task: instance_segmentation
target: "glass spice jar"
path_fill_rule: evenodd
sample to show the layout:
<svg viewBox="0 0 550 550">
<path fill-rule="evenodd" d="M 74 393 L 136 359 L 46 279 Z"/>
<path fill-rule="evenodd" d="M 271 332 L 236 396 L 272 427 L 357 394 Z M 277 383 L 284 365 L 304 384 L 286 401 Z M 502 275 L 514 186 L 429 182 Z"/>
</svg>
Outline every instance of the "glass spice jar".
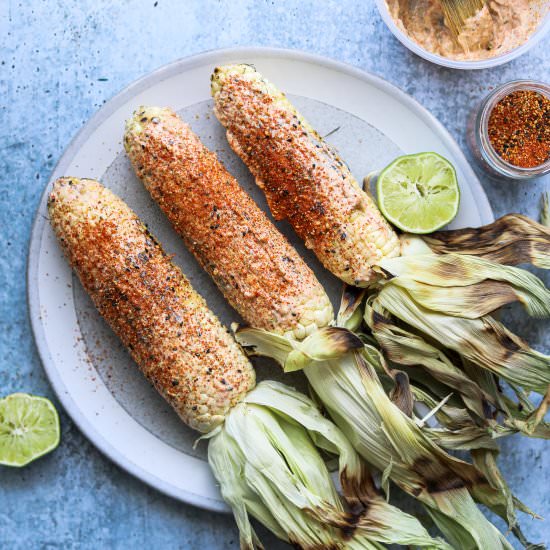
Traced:
<svg viewBox="0 0 550 550">
<path fill-rule="evenodd" d="M 516 180 L 524 180 L 542 176 L 550 172 L 550 158 L 541 164 L 534 167 L 523 167 L 512 164 L 501 157 L 494 148 L 489 137 L 489 120 L 494 107 L 505 97 L 516 91 L 532 91 L 537 92 L 550 100 L 550 86 L 544 83 L 530 80 L 517 80 L 501 85 L 489 94 L 471 114 L 467 126 L 467 141 L 474 156 L 489 175 L 499 178 L 506 178 Z"/>
</svg>

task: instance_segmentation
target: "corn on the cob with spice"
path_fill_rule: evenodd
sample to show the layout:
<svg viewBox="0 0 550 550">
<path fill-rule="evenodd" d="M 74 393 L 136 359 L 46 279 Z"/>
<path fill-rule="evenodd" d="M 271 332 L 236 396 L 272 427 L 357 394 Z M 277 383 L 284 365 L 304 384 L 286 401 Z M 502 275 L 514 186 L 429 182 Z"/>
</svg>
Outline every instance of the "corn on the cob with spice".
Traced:
<svg viewBox="0 0 550 550">
<path fill-rule="evenodd" d="M 51 223 L 69 260 L 99 311 L 127 347 L 146 377 L 171 405 L 186 424 L 203 433 L 208 432 L 223 422 L 226 415 L 255 385 L 255 372 L 235 343 L 177 267 L 173 265 L 152 236 L 125 203 L 95 180 L 64 178 L 56 181 L 48 202 Z"/>
<path fill-rule="evenodd" d="M 209 441 L 209 460 L 224 497 L 233 510 L 240 532 L 242 549 L 262 548 L 249 520 L 249 515 L 256 517 L 281 538 L 302 549 L 381 550 L 378 539 L 384 540 L 384 529 L 377 537 L 361 526 L 362 518 L 344 508 L 327 468 L 316 447 L 338 455 L 341 481 L 345 491 L 359 501 L 373 491 L 371 481 L 358 456 L 339 430 L 321 414 L 311 400 L 294 390 L 276 382 L 262 382 L 256 388 L 254 370 L 238 346 L 141 222 L 125 203 L 96 181 L 73 178 L 60 178 L 55 183 L 48 202 L 51 224 L 68 259 L 99 311 L 126 346 L 144 374 L 187 424 L 203 433 Z M 433 540 L 433 548 L 445 548 L 444 544 L 430 538 L 426 531 L 410 516 L 401 517 L 380 498 L 372 498 L 374 518 L 390 522 L 385 530 L 390 541 L 393 528 L 412 522 L 408 544 L 416 544 L 416 538 Z M 383 513 L 390 509 L 389 519 Z"/>
<path fill-rule="evenodd" d="M 428 265 L 408 278 L 399 275 L 416 259 L 400 255 L 399 239 L 383 218 L 373 201 L 360 189 L 347 168 L 335 153 L 302 118 L 280 91 L 249 65 L 230 65 L 214 69 L 211 88 L 215 104 L 215 114 L 226 129 L 229 144 L 247 165 L 266 194 L 270 208 L 276 218 L 286 218 L 306 244 L 312 248 L 326 267 L 346 283 L 361 287 L 378 282 L 384 285 L 378 299 L 391 314 L 429 335 L 480 366 L 525 389 L 545 393 L 550 383 L 550 358 L 536 352 L 487 314 L 489 310 L 510 301 L 518 300 L 528 305 L 539 302 L 528 312 L 543 316 L 550 314 L 550 296 L 538 279 L 523 277 L 522 286 L 515 286 L 521 277 L 519 269 L 498 275 L 499 265 L 491 267 L 487 261 L 482 276 L 475 281 L 475 294 L 481 301 L 466 314 L 475 318 L 462 321 L 461 315 L 474 296 L 465 292 L 461 274 L 469 280 L 480 266 L 480 261 L 467 255 L 449 255 L 443 260 L 434 256 L 428 246 L 424 252 Z M 491 226 L 479 230 L 473 238 L 483 242 L 479 255 L 505 263 L 516 263 L 525 259 L 543 267 L 550 267 L 550 241 L 547 229 L 519 216 L 509 216 Z M 427 308 L 425 300 L 420 309 L 416 307 L 421 295 L 430 299 L 436 291 L 433 286 L 442 288 L 440 296 L 444 298 L 454 288 L 455 312 L 449 314 Z M 472 245 L 467 232 L 454 231 L 451 240 L 460 254 Z M 431 247 L 449 252 L 455 247 L 445 247 L 445 231 L 424 240 Z M 499 227 L 505 230 L 501 237 L 494 231 Z M 448 275 L 455 275 L 453 281 L 444 281 Z M 498 358 L 499 366 L 490 358 Z M 491 284 L 496 278 L 501 284 Z M 512 251 L 517 257 L 510 260 Z M 446 338 L 443 331 L 453 338 Z"/>
<path fill-rule="evenodd" d="M 397 256 L 400 249 L 398 237 L 379 211 L 371 198 L 361 188 L 346 165 L 337 154 L 300 115 L 281 92 L 259 74 L 253 67 L 246 65 L 232 65 L 216 68 L 212 76 L 212 93 L 215 103 L 215 114 L 226 129 L 229 143 L 249 168 L 266 195 L 271 210 L 276 220 L 287 219 L 301 238 L 327 268 L 348 284 L 366 286 L 377 279 L 376 266 L 383 258 Z"/>
<path fill-rule="evenodd" d="M 305 373 L 314 390 L 365 459 L 383 471 L 400 486 L 426 504 L 437 521 L 447 532 L 454 533 L 450 538 L 464 547 L 481 548 L 508 548 L 507 544 L 493 526 L 483 518 L 469 494 L 469 489 L 490 505 L 500 500 L 479 471 L 467 464 L 452 458 L 430 443 L 417 426 L 392 404 L 382 390 L 372 366 L 346 350 L 363 347 L 347 331 L 334 327 L 318 327 L 304 339 L 297 338 L 292 326 L 274 327 L 271 316 L 254 311 L 254 301 L 232 300 L 233 305 L 245 319 L 249 319 L 257 328 L 238 332 L 237 337 L 245 344 L 253 344 L 257 352 L 274 356 L 289 370 L 305 366 Z M 169 110 L 141 107 L 127 124 L 124 143 L 135 170 L 186 243 L 193 242 L 189 248 L 215 280 L 227 280 L 228 275 L 219 268 L 233 262 L 240 265 L 246 262 L 247 248 L 241 239 L 231 239 L 232 235 L 242 235 L 240 217 L 224 214 L 224 195 L 219 192 L 218 174 L 224 173 L 223 181 L 230 177 L 186 125 Z M 274 305 L 299 290 L 312 295 L 319 286 L 312 274 L 306 284 L 313 285 L 310 291 L 304 290 L 304 279 L 297 275 L 307 270 L 302 260 L 285 241 L 285 253 L 293 259 L 293 267 L 273 297 Z M 277 266 L 270 260 L 254 264 L 254 292 L 271 285 L 269 281 L 280 276 Z M 258 209 L 235 181 L 231 191 L 230 211 Z M 253 217 L 264 226 L 254 228 L 262 234 L 270 233 L 275 241 L 274 251 L 280 249 L 284 240 L 267 219 L 258 214 Z M 196 188 L 211 201 L 209 209 L 197 209 L 187 195 Z M 210 223 L 212 211 L 222 213 L 216 219 L 216 232 L 203 232 L 200 241 L 195 237 L 198 226 Z M 248 273 L 229 266 L 233 284 L 238 288 L 249 279 Z M 294 324 L 303 316 L 299 309 L 310 306 L 302 303 L 292 309 Z M 217 166 L 207 171 L 199 169 L 205 156 Z M 200 178 L 190 180 L 189 173 L 200 173 Z M 218 253 L 229 260 L 220 263 L 217 258 Z M 227 236 L 221 244 L 218 240 L 220 234 Z M 221 290 L 231 295 L 224 285 L 219 285 Z M 389 427 L 387 431 L 381 429 L 382 423 Z M 327 298 L 320 301 L 323 308 Z"/>
<path fill-rule="evenodd" d="M 137 110 L 133 118 L 129 121 L 124 142 L 137 174 L 164 211 L 168 213 L 172 223 L 202 266 L 208 270 L 232 306 L 243 314 L 246 321 L 255 326 L 265 326 L 274 331 L 291 334 L 300 339 L 329 323 L 333 316 L 331 303 L 310 269 L 300 258 L 294 249 L 269 221 L 264 213 L 218 160 L 215 154 L 207 149 L 186 124 L 168 109 L 145 107 Z"/>
</svg>

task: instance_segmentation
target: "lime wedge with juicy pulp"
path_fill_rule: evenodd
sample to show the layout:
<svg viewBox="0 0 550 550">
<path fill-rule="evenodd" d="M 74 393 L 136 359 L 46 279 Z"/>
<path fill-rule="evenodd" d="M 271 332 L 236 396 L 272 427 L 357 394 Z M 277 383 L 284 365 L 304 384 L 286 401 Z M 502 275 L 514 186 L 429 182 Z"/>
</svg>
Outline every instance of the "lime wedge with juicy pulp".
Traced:
<svg viewBox="0 0 550 550">
<path fill-rule="evenodd" d="M 60 439 L 60 429 L 58 413 L 53 405 L 48 399 L 21 393 L 15 393 L 0 400 L 0 465 L 20 467 L 25 465 L 56 448 Z"/>
<path fill-rule="evenodd" d="M 399 157 L 383 170 L 378 177 L 376 187 L 378 204 L 383 215 L 395 226 L 406 232 L 423 234 L 432 232 L 446 225 L 456 216 L 461 198 L 455 170 L 451 163 L 441 156 L 432 152 L 428 152 Z"/>
</svg>

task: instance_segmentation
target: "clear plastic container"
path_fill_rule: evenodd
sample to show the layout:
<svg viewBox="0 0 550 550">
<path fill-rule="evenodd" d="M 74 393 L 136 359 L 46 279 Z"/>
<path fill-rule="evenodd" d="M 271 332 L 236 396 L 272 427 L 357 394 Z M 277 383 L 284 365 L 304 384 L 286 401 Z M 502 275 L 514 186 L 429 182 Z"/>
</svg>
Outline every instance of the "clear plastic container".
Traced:
<svg viewBox="0 0 550 550">
<path fill-rule="evenodd" d="M 517 180 L 524 180 L 541 176 L 550 173 L 550 159 L 538 166 L 531 168 L 522 168 L 511 164 L 501 158 L 493 148 L 490 142 L 488 132 L 488 123 L 490 115 L 494 107 L 502 98 L 515 91 L 524 90 L 536 91 L 550 99 L 550 86 L 544 83 L 530 80 L 517 80 L 509 82 L 498 87 L 485 98 L 477 108 L 472 111 L 467 127 L 467 141 L 474 156 L 489 175 Z"/>
<path fill-rule="evenodd" d="M 385 0 L 375 0 L 379 12 L 383 20 L 390 30 L 399 41 L 410 50 L 416 54 L 433 63 L 446 67 L 460 69 L 480 69 L 493 67 L 504 64 L 518 57 L 526 52 L 544 38 L 544 37 L 550 30 L 550 9 L 540 23 L 537 29 L 524 44 L 508 52 L 488 59 L 467 61 L 450 59 L 430 52 L 424 49 L 400 29 L 395 23 L 388 10 L 387 5 Z"/>
</svg>

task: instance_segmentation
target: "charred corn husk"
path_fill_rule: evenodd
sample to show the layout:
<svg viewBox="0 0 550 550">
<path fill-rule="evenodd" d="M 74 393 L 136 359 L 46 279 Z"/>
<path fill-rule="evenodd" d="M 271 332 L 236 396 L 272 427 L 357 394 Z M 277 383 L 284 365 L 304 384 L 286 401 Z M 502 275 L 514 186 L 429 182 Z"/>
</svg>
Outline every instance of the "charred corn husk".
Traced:
<svg viewBox="0 0 550 550">
<path fill-rule="evenodd" d="M 327 268 L 348 284 L 367 286 L 379 277 L 374 268 L 383 258 L 398 255 L 400 246 L 397 235 L 380 213 L 372 200 L 361 188 L 346 165 L 335 152 L 301 116 L 279 90 L 249 65 L 230 65 L 216 68 L 212 76 L 212 95 L 214 99 L 216 115 L 226 129 L 229 143 L 249 168 L 266 195 L 271 211 L 276 219 L 287 219 L 297 233 L 314 252 Z"/>
<path fill-rule="evenodd" d="M 172 110 L 154 107 L 142 107 L 135 112 L 133 118 L 128 121 L 124 139 L 125 147 L 136 173 L 200 263 L 210 274 L 231 305 L 242 314 L 248 323 L 301 339 L 329 323 L 333 316 L 332 306 L 326 294 L 308 266 L 303 262 L 294 249 L 211 151 L 206 148 L 188 126 Z"/>
<path fill-rule="evenodd" d="M 525 216 L 518 214 L 508 214 L 487 225 L 481 227 L 439 231 L 427 236 L 421 237 L 435 253 L 449 253 L 465 254 L 480 257 L 501 264 L 516 265 L 526 263 L 530 263 L 541 268 L 550 269 L 550 228 L 544 222 L 544 217 L 541 218 L 542 225 Z"/>
<path fill-rule="evenodd" d="M 486 437 L 497 438 L 519 431 L 528 436 L 540 438 L 550 438 L 549 425 L 543 421 L 548 405 L 548 392 L 537 408 L 523 395 L 521 407 L 509 399 L 504 397 L 494 384 L 494 378 L 489 378 L 490 384 L 484 384 L 484 380 L 478 377 L 482 368 L 466 359 L 460 367 L 455 365 L 443 351 L 430 343 L 417 333 L 413 333 L 396 324 L 376 299 L 372 299 L 366 306 L 365 320 L 388 359 L 406 370 L 411 379 L 424 387 L 431 387 L 439 399 L 451 392 L 459 396 L 468 412 L 458 422 L 454 417 L 446 418 L 445 407 L 438 417 L 440 423 L 448 428 L 449 432 L 443 438 L 445 447 L 466 449 L 469 441 L 474 447 L 487 444 Z M 502 416 L 503 427 L 497 420 L 497 416 Z M 428 404 L 429 408 L 435 408 L 435 404 Z"/>
<path fill-rule="evenodd" d="M 280 462 L 307 464 L 302 474 L 312 485 L 312 491 L 326 473 L 326 466 L 307 449 L 312 445 L 293 427 L 297 422 L 309 430 L 317 446 L 332 452 L 335 444 L 339 444 L 339 439 L 320 423 L 324 422 L 336 428 L 317 412 L 317 416 L 310 411 L 312 404 L 310 400 L 294 391 L 278 389 L 277 393 L 268 390 L 270 385 L 281 386 L 275 382 L 263 383 L 261 391 L 252 392 L 244 399 L 248 405 L 268 406 L 279 415 L 277 425 L 266 423 L 269 428 L 258 433 L 257 421 L 237 405 L 235 414 L 228 417 L 224 432 L 211 442 L 210 450 L 215 449 L 217 457 L 211 462 L 214 469 L 225 469 L 227 462 L 231 464 L 230 469 L 237 478 L 246 470 L 257 484 L 263 486 L 262 476 L 269 478 L 274 467 Z M 331 545 L 323 546 L 321 541 L 318 546 L 311 546 L 318 549 L 331 548 L 340 549 L 381 548 L 381 544 L 399 544 L 436 549 L 451 550 L 443 540 L 431 537 L 417 519 L 393 506 L 380 496 L 365 471 L 363 492 L 355 507 L 357 511 L 361 510 L 352 529 L 354 535 L 342 546 L 335 537 Z M 290 478 L 279 482 L 273 487 L 264 489 L 269 499 L 284 504 L 279 495 L 289 493 L 289 500 L 301 499 L 292 486 L 297 482 Z M 291 441 L 286 448 L 270 455 L 262 451 L 264 446 L 269 446 L 269 441 L 264 444 L 264 439 L 285 439 L 280 433 L 282 426 Z M 290 526 L 286 529 L 292 533 L 291 526 L 301 519 L 292 508 L 279 506 L 280 524 Z M 244 497 L 266 525 L 270 526 L 269 514 L 255 496 L 249 492 Z M 224 444 L 224 449 L 217 449 L 222 440 L 232 435 L 234 440 L 241 443 L 241 448 L 251 449 L 246 457 L 227 440 Z M 238 496 L 232 490 L 223 496 L 230 502 Z M 312 530 L 309 535 L 313 541 L 318 540 L 319 534 Z M 352 465 L 358 465 L 350 456 L 345 459 Z M 235 418 L 241 420 L 243 426 L 234 423 Z M 343 487 L 346 492 L 347 479 L 343 478 Z M 363 510 L 359 507 L 361 503 L 368 506 Z M 345 455 L 342 443 L 339 450 Z M 290 536 L 289 542 L 297 544 Z"/>
<path fill-rule="evenodd" d="M 452 261 L 454 279 L 445 285 L 432 260 L 414 273 L 426 275 L 426 280 L 407 276 L 388 267 L 400 253 L 383 254 L 373 261 L 371 251 L 365 250 L 364 239 L 353 243 L 356 265 L 367 266 L 371 274 L 368 280 L 346 277 L 341 268 L 348 261 L 349 251 L 323 240 L 343 217 L 334 215 L 350 196 L 336 193 L 330 185 L 334 180 L 326 176 L 326 166 L 319 158 L 327 151 L 313 130 L 290 105 L 287 99 L 251 67 L 240 65 L 218 68 L 211 77 L 216 114 L 226 129 L 229 142 L 248 166 L 267 196 L 270 207 L 275 216 L 288 219 L 296 231 L 316 253 L 326 267 L 343 280 L 356 286 L 368 286 L 374 282 L 380 282 L 378 301 L 406 323 L 408 316 L 423 317 L 424 309 L 418 313 L 408 301 L 411 296 L 437 317 L 423 319 L 432 331 L 442 326 L 443 319 L 454 334 L 451 343 L 459 339 L 467 351 L 463 358 L 505 376 L 510 381 L 544 393 L 548 383 L 548 358 L 532 350 L 487 314 L 510 301 L 521 301 L 531 315 L 548 316 L 548 292 L 540 282 L 524 272 L 504 269 L 490 262 L 519 263 L 527 260 L 542 267 L 548 267 L 549 243 L 545 228 L 519 216 L 511 216 L 492 230 L 490 226 L 480 233 L 483 244 L 477 253 L 468 251 L 472 240 L 460 239 L 460 232 L 454 232 L 457 254 L 476 255 L 489 262 L 476 264 L 483 272 L 478 279 L 459 283 L 458 260 Z M 242 341 L 251 343 L 262 352 L 277 351 L 277 357 L 287 370 L 292 370 L 292 362 L 303 367 L 303 356 L 316 363 L 304 370 L 316 392 L 309 369 L 321 370 L 322 361 L 312 353 L 293 343 L 285 349 L 284 341 L 246 329 L 242 335 Z M 430 248 L 440 252 L 450 240 L 438 233 L 434 239 L 426 238 L 422 253 L 430 253 Z M 510 512 L 512 497 L 502 490 L 503 500 L 492 508 L 514 522 Z M 537 427 L 543 407 L 530 415 L 528 429 Z M 444 362 L 438 362 L 431 367 L 441 379 L 447 376 Z M 475 402 L 468 402 L 484 415 L 481 393 L 475 390 Z M 434 517 L 443 530 L 449 517 L 436 511 Z M 327 185 L 316 203 L 319 180 Z M 499 242 L 494 242 L 497 228 L 506 229 Z M 449 379 L 456 385 L 460 377 L 455 369 Z M 440 331 L 435 337 L 445 346 L 449 344 Z M 491 341 L 490 350 L 482 350 L 487 336 Z M 463 432 L 452 439 L 457 445 L 461 436 L 474 437 Z M 381 217 L 372 202 L 368 211 Z M 377 247 L 376 235 L 368 239 L 370 245 Z M 368 224 L 360 215 L 356 219 L 362 227 Z M 471 267 L 475 260 L 465 258 L 463 262 Z M 506 358 L 509 364 L 499 365 L 499 358 Z M 317 229 L 323 234 L 319 241 L 315 240 Z M 350 437 L 341 418 L 338 423 Z M 462 519 L 462 526 L 468 529 L 468 520 Z M 336 401 L 328 399 L 327 408 Z M 393 299 L 397 293 L 403 296 L 398 300 Z M 331 396 L 335 398 L 335 389 L 330 389 Z M 325 248 L 315 247 L 321 241 Z M 340 166 L 335 160 L 332 169 Z"/>
<path fill-rule="evenodd" d="M 390 479 L 403 490 L 421 501 L 449 541 L 458 548 L 511 548 L 504 538 L 482 515 L 471 496 L 500 514 L 515 527 L 515 516 L 507 516 L 507 497 L 489 483 L 481 471 L 473 466 L 448 455 L 433 443 L 438 440 L 434 435 L 424 431 L 389 399 L 380 383 L 377 373 L 383 360 L 374 348 L 368 346 L 364 352 L 349 352 L 336 359 L 324 360 L 313 358 L 304 368 L 304 372 L 316 396 L 364 459 L 383 473 L 384 489 L 388 490 L 387 484 Z M 284 342 L 282 337 L 255 329 L 247 328 L 237 331 L 236 338 L 242 345 L 253 348 L 255 353 L 273 357 L 283 365 L 289 360 L 284 357 L 302 349 L 295 343 Z"/>
<path fill-rule="evenodd" d="M 542 194 L 541 198 L 540 219 L 540 223 L 545 227 L 550 228 L 550 192 L 547 191 Z"/>
<path fill-rule="evenodd" d="M 490 315 L 502 305 L 516 301 L 521 302 L 529 314 L 535 317 L 550 317 L 550 293 L 541 280 L 525 270 L 512 266 L 495 264 L 485 258 L 454 253 L 436 254 L 424 252 L 381 261 L 381 266 L 388 275 L 380 290 L 373 299 L 373 304 L 378 304 L 397 318 L 481 367 L 492 372 L 508 382 L 528 390 L 546 394 L 550 385 L 550 357 L 534 350 Z"/>
<path fill-rule="evenodd" d="M 208 432 L 221 423 L 228 412 L 255 384 L 254 370 L 233 340 L 178 268 L 174 266 L 148 231 L 126 204 L 96 181 L 63 178 L 57 181 L 49 198 L 50 220 L 70 262 L 97 308 L 126 346 L 147 378 L 172 406 L 185 423 L 201 432 Z"/>
<path fill-rule="evenodd" d="M 469 494 L 469 486 L 482 483 L 475 468 L 435 450 L 432 444 L 417 431 L 421 439 L 420 452 L 412 443 L 408 451 L 402 454 L 380 428 L 380 417 L 368 391 L 357 390 L 352 383 L 344 392 L 338 387 L 352 379 L 361 383 L 360 369 L 350 355 L 342 368 L 337 359 L 351 349 L 362 348 L 362 343 L 350 333 L 336 327 L 320 328 L 302 339 L 291 324 L 282 330 L 265 321 L 270 315 L 259 315 L 245 308 L 254 307 L 254 302 L 234 299 L 233 304 L 244 317 L 263 324 L 266 347 L 277 348 L 281 354 L 277 357 L 290 370 L 306 366 L 305 373 L 325 405 L 331 401 L 331 411 L 339 410 L 338 397 L 357 398 L 360 412 L 354 411 L 362 437 L 354 433 L 355 425 L 353 421 L 343 422 L 353 440 L 361 441 L 362 455 L 382 470 L 389 463 L 395 464 L 389 476 L 432 508 L 450 519 L 456 537 L 465 547 L 492 548 L 507 547 L 497 530 L 483 518 Z M 200 157 L 189 158 L 188 149 L 198 142 L 186 126 L 179 122 L 171 112 L 157 109 L 140 109 L 137 114 L 142 119 L 151 116 L 159 121 L 150 123 L 146 131 L 135 127 L 136 117 L 128 125 L 126 136 L 130 157 L 149 189 L 156 189 L 153 195 L 159 201 L 190 247 L 199 258 L 208 252 L 209 262 L 201 262 L 213 276 L 226 279 L 225 266 L 232 262 L 243 263 L 246 249 L 226 238 L 223 245 L 231 250 L 224 262 L 217 262 L 216 234 L 204 232 L 201 240 L 189 245 L 189 225 L 193 224 L 194 205 L 185 196 L 171 193 L 169 199 L 162 198 L 172 186 L 179 186 L 173 175 L 196 169 L 194 163 L 200 164 Z M 437 544 L 418 530 L 419 524 L 392 507 L 385 509 L 380 498 L 370 495 L 367 511 L 360 524 L 361 528 L 371 532 L 371 537 L 381 542 L 405 542 L 411 539 L 411 528 L 415 534 L 416 544 L 423 546 Z M 178 156 L 161 161 L 162 170 L 158 168 L 160 153 L 152 144 L 161 143 L 163 138 L 178 144 Z M 217 230 L 226 235 L 235 235 L 239 228 L 237 216 L 216 216 Z M 395 530 L 392 539 L 388 538 L 387 525 L 371 516 L 377 509 L 381 518 L 390 516 L 407 518 L 407 527 L 401 523 Z M 267 261 L 256 265 L 257 284 L 264 287 L 263 278 L 270 278 L 273 265 Z M 216 195 L 217 181 L 204 175 L 200 179 L 201 192 L 210 197 Z M 444 478 L 453 486 L 453 496 L 440 496 L 441 489 L 435 479 Z M 234 284 L 238 286 L 245 275 L 231 267 Z M 419 473 L 414 469 L 422 457 L 431 465 Z M 402 413 L 394 407 L 390 407 L 391 415 L 399 419 Z M 152 139 L 153 125 L 159 126 L 156 138 Z M 286 280 L 286 286 L 298 284 L 294 278 Z M 304 315 L 297 309 L 294 323 Z M 483 536 L 476 532 L 479 525 L 483 525 Z M 370 383 L 377 387 L 374 373 Z M 361 407 L 363 401 L 370 405 L 370 409 Z M 304 262 L 296 254 L 294 262 Z M 185 137 L 193 137 L 192 142 L 186 142 Z M 380 389 L 380 399 L 387 399 Z M 142 173 L 140 166 L 148 167 Z M 180 184 L 185 187 L 185 177 Z M 213 274 L 212 264 L 217 267 Z M 245 335 L 241 341 L 247 343 Z"/>
<path fill-rule="evenodd" d="M 383 479 L 389 479 L 425 504 L 444 534 L 459 548 L 507 548 L 508 544 L 482 516 L 472 500 L 470 494 L 508 520 L 515 533 L 521 535 L 513 510 L 514 506 L 529 513 L 528 509 L 501 489 L 501 484 L 493 485 L 478 469 L 447 455 L 434 445 L 432 441 L 444 441 L 451 448 L 460 448 L 461 443 L 469 448 L 474 448 L 472 441 L 477 441 L 477 446 L 495 449 L 488 442 L 490 435 L 479 430 L 475 432 L 462 430 L 458 433 L 424 431 L 389 399 L 378 380 L 376 372 L 387 372 L 382 359 L 372 347 L 365 356 L 345 352 L 329 357 L 333 333 L 320 331 L 299 343 L 258 329 L 244 328 L 236 333 L 237 338 L 243 345 L 252 347 L 256 353 L 273 357 L 289 371 L 289 363 L 298 362 L 317 397 L 363 457 L 374 466 L 384 472 Z M 339 318 L 340 322 L 353 327 L 354 310 L 361 302 L 361 297 L 350 292 L 343 302 Z M 485 395 L 479 390 L 473 397 L 480 413 L 484 414 Z M 456 384 L 465 379 L 457 375 Z M 351 306 L 344 302 L 356 302 Z"/>
<path fill-rule="evenodd" d="M 493 372 L 505 380 L 518 385 L 527 390 L 545 394 L 550 384 L 550 357 L 530 348 L 527 343 L 509 331 L 500 323 L 488 315 L 472 319 L 446 315 L 425 309 L 412 298 L 409 293 L 401 291 L 398 286 L 386 286 L 375 299 L 382 307 L 396 317 L 401 319 L 411 326 L 440 342 L 445 342 L 447 347 L 484 368 Z"/>
<path fill-rule="evenodd" d="M 317 449 L 321 448 L 338 457 L 341 482 L 348 495 L 360 501 L 371 488 L 371 481 L 353 448 L 336 426 L 322 416 L 313 402 L 296 391 L 274 382 L 262 382 L 255 388 L 254 370 L 235 342 L 132 211 L 118 198 L 96 181 L 62 178 L 56 182 L 49 198 L 49 210 L 52 226 L 69 260 L 99 311 L 128 348 L 146 376 L 189 425 L 205 433 L 209 441 L 209 460 L 224 496 L 232 508 L 240 531 L 241 547 L 245 550 L 262 547 L 248 517 L 255 517 L 281 538 L 304 550 L 382 550 L 379 540 L 392 542 L 393 529 L 398 528 L 392 507 L 378 539 L 362 526 L 364 519 L 346 509 L 337 493 L 328 470 Z M 432 548 L 446 548 L 445 544 L 434 539 L 409 515 L 404 520 L 410 544 L 426 539 Z M 387 503 L 375 497 L 377 519 Z"/>
<path fill-rule="evenodd" d="M 297 347 L 290 353 L 289 370 L 294 370 L 312 359 L 322 361 L 362 346 L 361 342 L 349 332 L 335 327 L 326 327 L 332 319 L 332 309 L 327 308 L 328 299 L 317 280 L 303 261 L 257 208 L 251 200 L 186 125 L 169 110 L 154 108 L 141 108 L 127 125 L 125 140 L 127 150 L 136 171 L 190 248 L 215 280 L 231 281 L 231 285 L 219 284 L 220 289 L 243 317 L 266 330 L 267 335 L 279 337 L 284 346 L 292 342 Z M 431 538 L 417 520 L 385 502 L 372 486 L 362 494 L 345 488 L 352 483 L 359 485 L 348 471 L 348 480 L 342 483 L 346 497 L 356 505 L 365 504 L 367 508 L 357 525 L 357 534 L 367 534 L 370 540 L 389 544 L 396 543 L 427 547 L 445 545 L 441 541 Z M 277 306 L 285 296 L 293 297 L 301 295 L 315 297 L 307 300 L 295 300 L 289 316 L 283 317 L 276 315 Z M 216 231 L 208 231 L 207 223 L 212 223 L 212 208 L 202 209 L 204 197 L 217 199 L 215 213 Z M 281 266 L 273 258 L 273 251 L 286 256 L 283 266 L 287 270 L 284 279 L 275 289 L 271 282 L 280 278 Z M 235 297 L 235 290 L 245 288 L 263 295 L 262 300 Z M 252 274 L 243 268 L 251 247 L 258 251 Z M 313 330 L 302 330 L 303 318 L 314 319 Z M 253 233 L 270 236 L 265 242 L 258 242 Z M 223 460 L 239 463 L 238 452 Z M 312 304 L 321 310 L 321 314 L 311 314 Z M 199 195 L 194 201 L 188 197 L 193 191 Z M 232 192 L 222 194 L 227 184 Z M 249 214 L 253 216 L 255 223 L 251 228 Z M 291 417 L 296 420 L 299 414 L 298 409 Z M 209 162 L 210 170 L 205 169 L 205 159 Z M 201 174 L 192 179 L 188 174 Z M 170 147 L 162 148 L 164 143 L 170 143 Z M 286 348 L 280 351 L 287 356 Z"/>
</svg>

